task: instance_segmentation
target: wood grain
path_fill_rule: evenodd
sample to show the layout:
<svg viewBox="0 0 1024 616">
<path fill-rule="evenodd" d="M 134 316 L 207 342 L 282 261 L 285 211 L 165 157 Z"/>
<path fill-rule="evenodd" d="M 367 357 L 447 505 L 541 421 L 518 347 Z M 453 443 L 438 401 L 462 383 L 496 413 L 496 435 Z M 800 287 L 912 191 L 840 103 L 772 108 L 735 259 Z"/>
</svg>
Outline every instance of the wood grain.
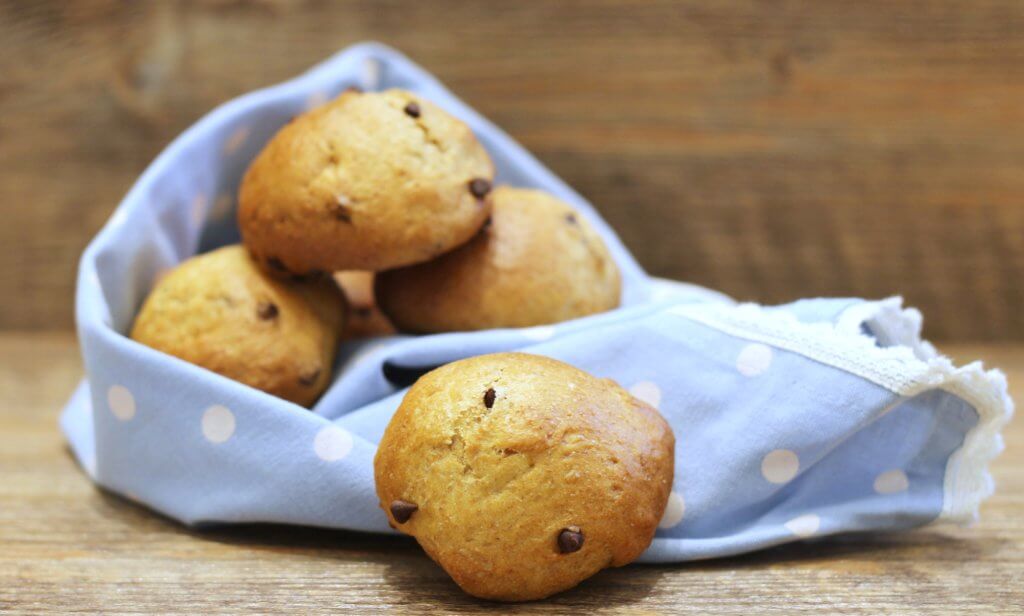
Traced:
<svg viewBox="0 0 1024 616">
<path fill-rule="evenodd" d="M 177 134 L 217 104 L 255 88 L 286 79 L 348 44 L 374 38 L 401 48 L 510 133 L 597 205 L 650 272 L 711 286 L 745 299 L 774 302 L 815 295 L 882 296 L 900 292 L 925 311 L 929 335 L 944 339 L 1024 339 L 1024 90 L 1024 4 L 1017 0 L 724 1 L 720 2 L 621 1 L 419 2 L 356 0 L 346 2 L 214 1 L 123 3 L 107 0 L 0 2 L 0 204 L 7 219 L 0 227 L 0 297 L 0 328 L 67 328 L 72 324 L 70 302 L 76 258 L 147 163 Z"/>
<path fill-rule="evenodd" d="M 187 529 L 119 497 L 96 490 L 72 462 L 56 426 L 57 411 L 82 373 L 75 341 L 67 334 L 2 334 L 0 342 L 0 398 L 0 538 L 0 613 L 278 613 L 282 612 L 421 613 L 648 613 L 791 614 L 813 610 L 848 614 L 1019 614 L 1024 598 L 1024 428 L 1018 421 L 1006 433 L 1008 448 L 993 468 L 999 491 L 983 508 L 982 522 L 969 529 L 930 528 L 908 533 L 847 536 L 786 546 L 742 557 L 671 566 L 633 566 L 602 572 L 578 588 L 542 602 L 512 607 L 479 602 L 465 595 L 408 539 L 356 533 L 257 525 L 199 531 Z M 1024 346 L 954 346 L 952 354 L 962 361 L 982 358 L 1007 370 L 1012 392 L 1024 378 Z"/>
</svg>

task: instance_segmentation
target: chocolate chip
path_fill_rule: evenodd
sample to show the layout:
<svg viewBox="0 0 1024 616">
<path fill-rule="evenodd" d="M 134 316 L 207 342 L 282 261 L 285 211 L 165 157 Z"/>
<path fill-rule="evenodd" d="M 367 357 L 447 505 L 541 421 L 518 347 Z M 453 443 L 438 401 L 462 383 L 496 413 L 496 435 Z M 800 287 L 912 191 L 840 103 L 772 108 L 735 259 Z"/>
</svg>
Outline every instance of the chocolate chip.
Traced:
<svg viewBox="0 0 1024 616">
<path fill-rule="evenodd" d="M 362 93 L 363 89 L 357 86 L 352 85 L 346 88 L 344 91 L 347 92 Z"/>
<path fill-rule="evenodd" d="M 473 178 L 468 184 L 470 192 L 478 199 L 483 199 L 491 190 L 491 184 L 488 180 L 481 178 Z"/>
<path fill-rule="evenodd" d="M 483 400 L 484 400 L 485 407 L 489 409 L 492 408 L 495 401 L 496 393 L 493 388 L 489 388 L 485 393 Z"/>
<path fill-rule="evenodd" d="M 369 307 L 363 306 L 353 308 L 353 313 L 361 318 L 369 318 L 372 314 L 372 309 Z"/>
<path fill-rule="evenodd" d="M 557 541 L 560 552 L 564 554 L 575 552 L 582 548 L 584 541 L 584 536 L 579 527 L 575 526 L 571 526 L 561 530 L 558 536 Z"/>
<path fill-rule="evenodd" d="M 257 313 L 260 319 L 267 320 L 275 319 L 279 313 L 279 309 L 273 302 L 267 301 L 263 301 L 258 304 Z"/>
<path fill-rule="evenodd" d="M 300 375 L 299 379 L 299 383 L 304 386 L 310 386 L 314 385 L 317 381 L 321 373 L 321 368 L 317 368 L 313 370 Z"/>
<path fill-rule="evenodd" d="M 409 102 L 404 108 L 404 112 L 411 117 L 415 118 L 419 118 L 421 114 L 421 110 L 419 106 L 416 102 Z"/>
<path fill-rule="evenodd" d="M 417 504 L 402 500 L 394 500 L 390 505 L 390 510 L 395 521 L 401 524 L 407 522 L 418 509 L 418 505 Z"/>
<path fill-rule="evenodd" d="M 270 268 L 275 270 L 279 272 L 287 273 L 288 271 L 284 264 L 279 258 L 275 257 L 269 257 L 267 260 L 267 264 Z"/>
<path fill-rule="evenodd" d="M 577 224 L 577 219 L 575 215 L 576 214 L 570 213 L 565 216 L 565 220 L 569 223 L 574 225 Z"/>
<path fill-rule="evenodd" d="M 492 226 L 493 222 L 492 217 L 488 217 L 482 226 L 482 229 L 486 230 L 490 228 Z"/>
</svg>

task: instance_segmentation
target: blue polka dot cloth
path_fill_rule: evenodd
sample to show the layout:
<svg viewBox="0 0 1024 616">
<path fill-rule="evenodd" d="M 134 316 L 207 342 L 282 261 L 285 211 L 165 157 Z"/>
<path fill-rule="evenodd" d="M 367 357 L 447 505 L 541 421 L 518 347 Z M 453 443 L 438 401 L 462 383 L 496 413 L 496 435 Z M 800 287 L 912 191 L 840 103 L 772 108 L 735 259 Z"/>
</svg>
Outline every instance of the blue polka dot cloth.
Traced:
<svg viewBox="0 0 1024 616">
<path fill-rule="evenodd" d="M 957 368 L 920 337 L 921 316 L 899 300 L 811 299 L 776 307 L 738 304 L 712 290 L 649 278 L 594 209 L 511 139 L 448 92 L 435 79 L 395 51 L 374 43 L 354 46 L 291 81 L 246 95 L 219 107 L 174 141 L 147 169 L 82 256 L 77 284 L 76 317 L 87 376 L 61 415 L 62 428 L 81 466 L 97 484 L 189 525 L 242 522 L 274 522 L 390 533 L 375 496 L 372 463 L 376 444 L 408 386 L 428 369 L 468 356 L 512 350 L 548 355 L 615 381 L 660 410 L 673 427 L 677 441 L 675 480 L 666 510 L 644 562 L 670 562 L 729 555 L 791 541 L 853 531 L 909 529 L 938 521 L 970 522 L 993 487 L 986 465 L 1002 448 L 999 430 L 1013 412 L 1003 375 L 974 364 Z M 604 237 L 624 276 L 621 309 L 551 326 L 423 336 L 399 336 L 346 343 L 341 349 L 332 386 L 310 411 L 128 340 L 134 314 L 160 274 L 195 253 L 240 240 L 234 221 L 235 196 L 241 174 L 265 142 L 289 119 L 353 86 L 374 90 L 395 87 L 412 90 L 468 122 L 495 161 L 500 183 L 543 188 L 576 207 Z"/>
</svg>

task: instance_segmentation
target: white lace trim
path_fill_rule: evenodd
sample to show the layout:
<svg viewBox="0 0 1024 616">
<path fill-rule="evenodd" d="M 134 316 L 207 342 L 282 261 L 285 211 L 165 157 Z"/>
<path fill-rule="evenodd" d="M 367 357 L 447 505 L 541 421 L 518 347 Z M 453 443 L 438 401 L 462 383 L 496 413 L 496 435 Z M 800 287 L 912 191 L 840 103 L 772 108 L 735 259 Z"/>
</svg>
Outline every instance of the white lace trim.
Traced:
<svg viewBox="0 0 1024 616">
<path fill-rule="evenodd" d="M 949 459 L 945 475 L 943 509 L 937 520 L 964 523 L 976 520 L 980 502 L 993 493 L 994 485 L 987 465 L 1004 447 L 999 432 L 1013 414 L 1013 403 L 1008 394 L 1005 376 L 998 370 L 985 370 L 980 361 L 958 368 L 920 336 L 922 319 L 918 310 L 902 308 L 902 298 L 894 297 L 882 301 L 858 303 L 844 311 L 835 322 L 804 323 L 785 310 L 749 304 L 730 306 L 701 304 L 672 306 L 667 311 L 732 335 L 782 348 L 860 376 L 901 396 L 910 397 L 928 390 L 941 389 L 959 397 L 972 406 L 979 415 L 978 423 L 965 435 L 964 442 Z M 876 339 L 862 331 L 865 324 Z"/>
</svg>

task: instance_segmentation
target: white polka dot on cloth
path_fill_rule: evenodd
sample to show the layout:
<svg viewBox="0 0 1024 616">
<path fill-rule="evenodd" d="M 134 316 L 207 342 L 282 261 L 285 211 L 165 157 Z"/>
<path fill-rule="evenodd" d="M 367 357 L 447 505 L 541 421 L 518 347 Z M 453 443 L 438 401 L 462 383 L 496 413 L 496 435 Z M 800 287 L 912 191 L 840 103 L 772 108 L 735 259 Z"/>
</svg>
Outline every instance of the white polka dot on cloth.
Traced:
<svg viewBox="0 0 1024 616">
<path fill-rule="evenodd" d="M 904 471 L 898 469 L 894 469 L 882 473 L 877 476 L 874 482 L 874 489 L 877 494 L 893 494 L 907 490 L 909 486 L 909 481 L 907 476 Z"/>
<path fill-rule="evenodd" d="M 232 133 L 224 143 L 223 147 L 223 151 L 228 154 L 232 154 L 240 150 L 247 140 L 250 133 L 250 128 L 246 126 L 242 126 L 233 131 Z"/>
<path fill-rule="evenodd" d="M 767 481 L 774 484 L 783 484 L 793 479 L 799 471 L 799 460 L 796 454 L 790 450 L 778 449 L 767 454 L 762 460 L 761 469 L 762 474 Z"/>
<path fill-rule="evenodd" d="M 329 425 L 321 429 L 316 435 L 314 439 L 314 451 L 319 458 L 325 461 L 331 462 L 343 459 L 350 453 L 353 445 L 352 437 L 349 432 L 333 425 Z"/>
<path fill-rule="evenodd" d="M 659 387 L 654 383 L 650 381 L 642 381 L 633 385 L 629 390 L 630 394 L 652 406 L 657 409 L 660 405 L 662 395 Z"/>
<path fill-rule="evenodd" d="M 225 442 L 233 435 L 236 425 L 235 416 L 229 409 L 221 405 L 215 405 L 210 407 L 204 412 L 201 422 L 202 431 L 205 438 L 212 443 L 217 444 Z"/>
<path fill-rule="evenodd" d="M 819 531 L 821 523 L 820 517 L 815 514 L 805 514 L 792 519 L 784 524 L 785 528 L 790 531 L 793 535 L 803 538 L 810 537 Z"/>
<path fill-rule="evenodd" d="M 551 326 L 540 326 L 523 329 L 521 333 L 527 338 L 534 341 L 543 341 L 552 338 L 556 332 L 555 327 Z"/>
<path fill-rule="evenodd" d="M 772 349 L 766 345 L 758 343 L 753 343 L 745 346 L 737 356 L 736 365 L 737 370 L 743 375 L 749 377 L 757 376 L 767 371 L 771 365 L 773 357 Z"/>
<path fill-rule="evenodd" d="M 116 418 L 122 421 L 128 421 L 134 417 L 136 410 L 136 405 L 134 397 L 129 389 L 121 385 L 112 385 L 107 392 L 107 400 L 110 410 Z"/>
<path fill-rule="evenodd" d="M 685 501 L 680 493 L 672 491 L 670 495 L 663 515 L 658 525 L 659 528 L 668 529 L 677 526 L 683 519 L 685 512 Z"/>
</svg>

